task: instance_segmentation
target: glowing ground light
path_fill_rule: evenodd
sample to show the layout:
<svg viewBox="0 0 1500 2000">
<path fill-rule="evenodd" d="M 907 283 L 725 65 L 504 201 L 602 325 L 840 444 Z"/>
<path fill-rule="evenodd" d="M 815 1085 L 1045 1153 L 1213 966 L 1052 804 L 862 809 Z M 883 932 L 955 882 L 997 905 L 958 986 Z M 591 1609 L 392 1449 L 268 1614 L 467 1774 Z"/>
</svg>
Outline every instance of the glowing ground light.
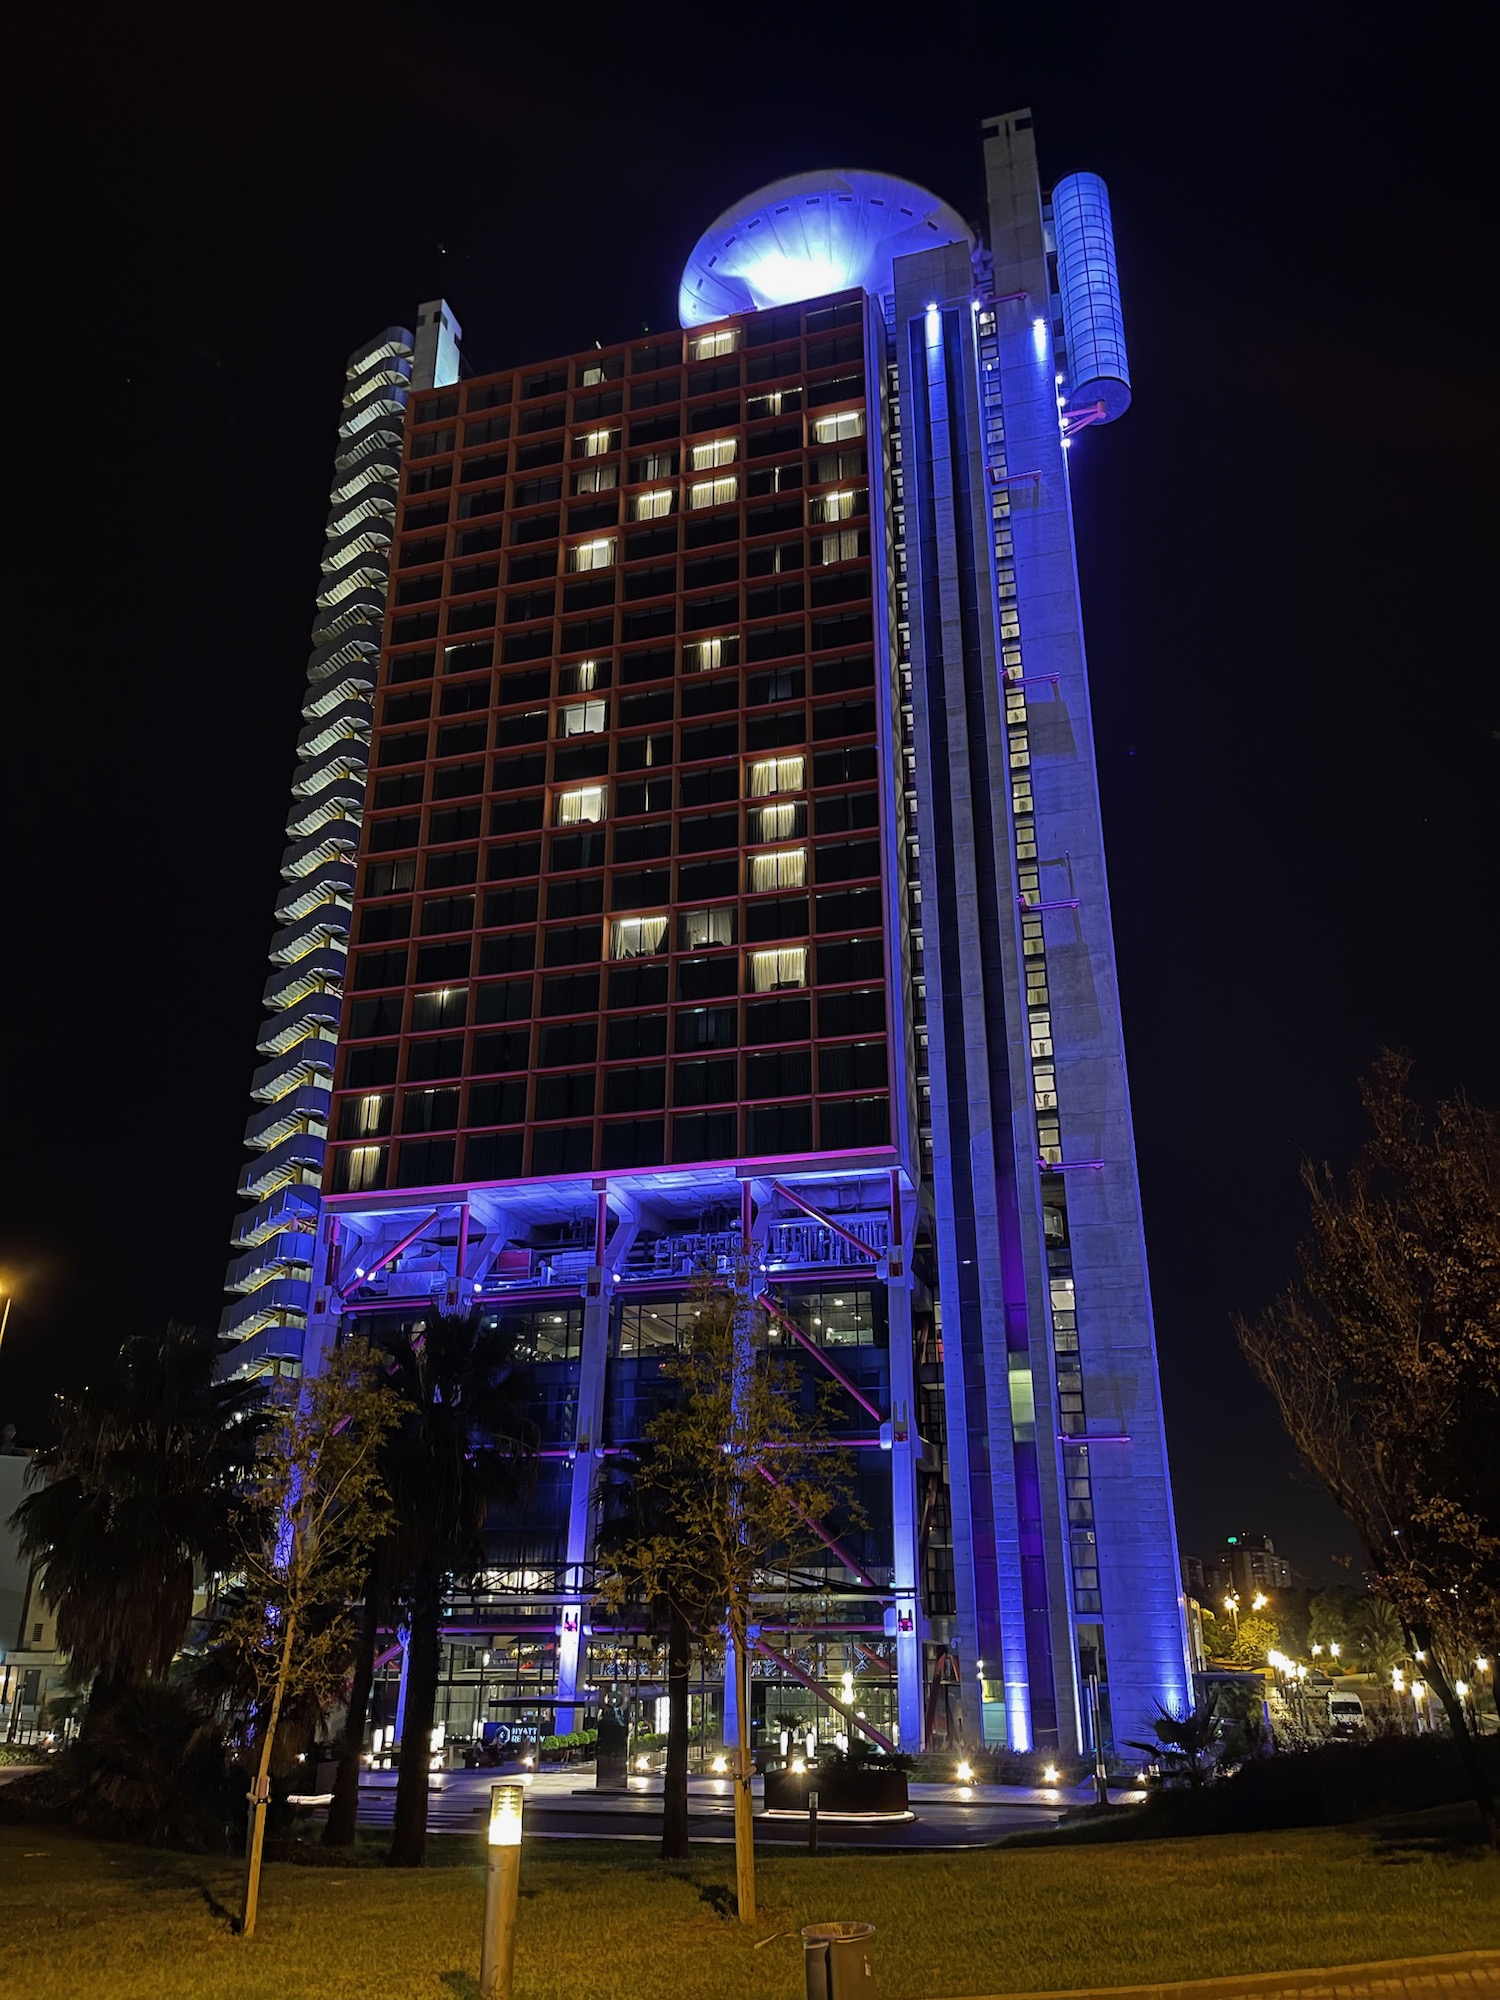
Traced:
<svg viewBox="0 0 1500 2000">
<path fill-rule="evenodd" d="M 712 1760 L 710 1769 L 714 1775 L 727 1775 L 729 1768 L 728 1759 L 722 1755 L 717 1755 Z"/>
<path fill-rule="evenodd" d="M 1043 1771 L 1043 1783 L 1049 1786 L 1055 1786 L 1060 1781 L 1060 1773 L 1056 1766 L 1048 1765 Z"/>
<path fill-rule="evenodd" d="M 968 1783 L 972 1781 L 974 1775 L 972 1766 L 967 1760 L 959 1761 L 956 1774 L 959 1783 Z"/>
</svg>

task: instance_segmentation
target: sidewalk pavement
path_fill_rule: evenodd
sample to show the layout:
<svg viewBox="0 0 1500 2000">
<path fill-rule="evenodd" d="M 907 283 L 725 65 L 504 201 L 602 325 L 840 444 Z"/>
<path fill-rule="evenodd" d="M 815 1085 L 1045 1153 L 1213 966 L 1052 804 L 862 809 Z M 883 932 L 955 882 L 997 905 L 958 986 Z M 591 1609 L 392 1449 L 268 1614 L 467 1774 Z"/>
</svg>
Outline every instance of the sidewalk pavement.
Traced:
<svg viewBox="0 0 1500 2000">
<path fill-rule="evenodd" d="M 1500 1950 L 1480 1950 L 1435 1956 L 1309 1970 L 1235 1975 L 1213 1979 L 1072 1990 L 1064 1994 L 1044 1994 L 971 1996 L 971 2000 L 1487 2000 L 1500 1994 Z"/>
</svg>

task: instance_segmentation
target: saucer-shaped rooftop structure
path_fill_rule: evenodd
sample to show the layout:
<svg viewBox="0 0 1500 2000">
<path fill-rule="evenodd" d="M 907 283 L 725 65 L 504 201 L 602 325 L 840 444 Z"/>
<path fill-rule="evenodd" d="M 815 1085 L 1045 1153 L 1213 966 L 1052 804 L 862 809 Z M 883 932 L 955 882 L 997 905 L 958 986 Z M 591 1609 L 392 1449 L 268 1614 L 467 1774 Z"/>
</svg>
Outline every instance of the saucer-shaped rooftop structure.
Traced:
<svg viewBox="0 0 1500 2000">
<path fill-rule="evenodd" d="M 679 292 L 679 318 L 685 328 L 734 314 L 774 307 L 857 287 L 878 295 L 892 288 L 895 258 L 958 241 L 973 246 L 973 234 L 958 213 L 933 194 L 912 183 L 870 170 L 829 170 L 804 173 L 771 183 L 727 209 L 701 236 L 684 269 Z"/>
</svg>

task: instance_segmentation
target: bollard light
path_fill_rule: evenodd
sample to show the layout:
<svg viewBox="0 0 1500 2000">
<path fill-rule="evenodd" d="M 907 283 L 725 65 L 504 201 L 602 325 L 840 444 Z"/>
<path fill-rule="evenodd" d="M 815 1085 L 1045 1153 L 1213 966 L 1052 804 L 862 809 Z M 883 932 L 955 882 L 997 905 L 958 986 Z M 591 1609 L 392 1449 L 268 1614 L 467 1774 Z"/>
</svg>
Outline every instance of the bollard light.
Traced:
<svg viewBox="0 0 1500 2000">
<path fill-rule="evenodd" d="M 524 1789 L 519 1783 L 492 1785 L 488 1833 L 488 1844 L 493 1847 L 518 1847 L 521 1842 Z"/>
<path fill-rule="evenodd" d="M 1043 1771 L 1043 1782 L 1048 1786 L 1054 1786 L 1059 1782 L 1060 1773 L 1056 1766 L 1048 1765 Z"/>
<path fill-rule="evenodd" d="M 492 1785 L 487 1833 L 486 1885 L 479 1985 L 480 2000 L 512 2000 L 524 1788 L 513 1782 Z"/>
<path fill-rule="evenodd" d="M 973 1767 L 967 1760 L 961 1760 L 957 1767 L 957 1778 L 960 1783 L 969 1783 L 973 1777 Z"/>
</svg>

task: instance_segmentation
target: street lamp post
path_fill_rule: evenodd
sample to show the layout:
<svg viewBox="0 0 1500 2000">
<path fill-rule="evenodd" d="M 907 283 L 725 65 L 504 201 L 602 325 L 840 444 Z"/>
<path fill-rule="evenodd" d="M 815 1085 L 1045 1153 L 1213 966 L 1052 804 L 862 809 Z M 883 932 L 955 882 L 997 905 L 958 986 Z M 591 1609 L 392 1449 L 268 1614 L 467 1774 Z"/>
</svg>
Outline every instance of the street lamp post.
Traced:
<svg viewBox="0 0 1500 2000">
<path fill-rule="evenodd" d="M 517 1783 L 502 1783 L 491 1786 L 487 1842 L 487 1869 L 478 2000 L 512 2000 L 519 1885 L 519 1865 L 524 1789 Z"/>
<path fill-rule="evenodd" d="M 1226 1595 L 1223 1601 L 1224 1608 L 1231 1613 L 1235 1634 L 1238 1635 L 1238 1627 L 1240 1600 L 1237 1591 Z"/>
</svg>

